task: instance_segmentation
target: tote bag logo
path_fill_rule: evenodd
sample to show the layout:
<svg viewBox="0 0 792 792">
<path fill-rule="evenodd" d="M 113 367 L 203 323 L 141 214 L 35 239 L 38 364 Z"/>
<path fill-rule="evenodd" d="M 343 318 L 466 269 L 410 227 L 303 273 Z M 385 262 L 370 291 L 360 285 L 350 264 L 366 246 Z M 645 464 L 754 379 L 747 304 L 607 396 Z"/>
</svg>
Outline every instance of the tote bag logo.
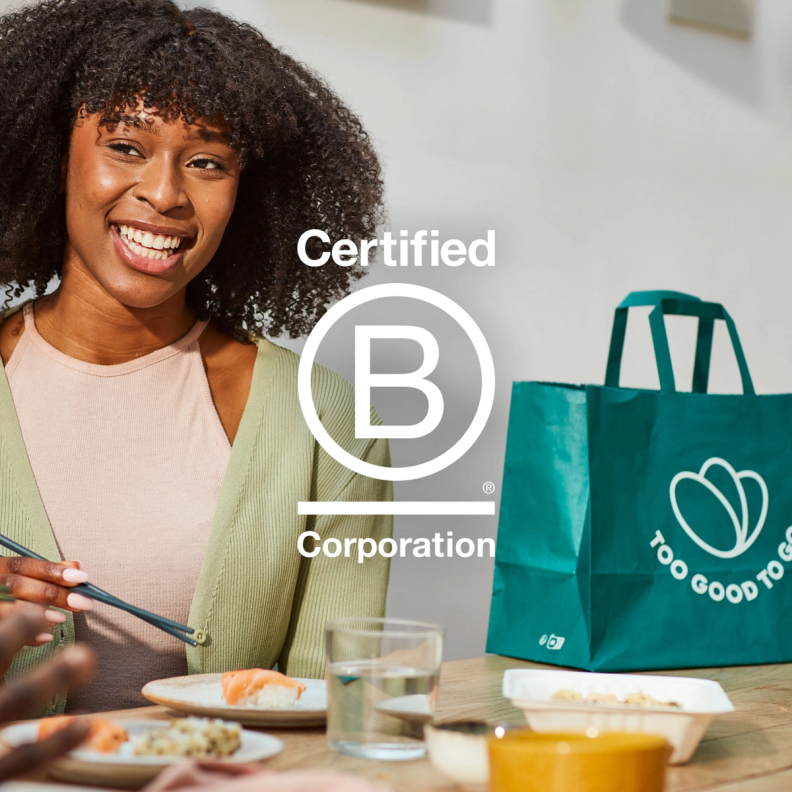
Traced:
<svg viewBox="0 0 792 792">
<path fill-rule="evenodd" d="M 748 470 L 738 471 L 721 457 L 713 457 L 706 460 L 698 472 L 682 471 L 672 478 L 669 489 L 670 501 L 674 516 L 689 538 L 703 550 L 714 557 L 727 560 L 741 556 L 753 545 L 765 526 L 769 502 L 767 484 L 758 473 Z M 648 545 L 656 550 L 658 562 L 669 569 L 672 577 L 679 581 L 688 581 L 693 593 L 707 596 L 716 603 L 725 602 L 735 605 L 754 601 L 764 589 L 771 590 L 784 576 L 786 569 L 782 562 L 792 562 L 792 526 L 788 526 L 784 532 L 776 551 L 777 558 L 772 558 L 755 572 L 739 571 L 730 568 L 726 564 L 718 575 L 723 581 L 711 578 L 704 574 L 690 570 L 686 561 L 676 554 L 661 531 L 657 530 Z M 694 481 L 714 496 L 727 513 L 734 531 L 734 547 L 714 547 L 701 537 L 683 514 L 677 499 L 677 487 L 681 481 Z M 739 514 L 720 488 L 708 476 L 714 469 L 729 476 L 736 490 L 739 503 Z M 759 514 L 752 519 L 743 482 L 749 478 L 758 485 L 762 499 Z M 699 495 L 703 496 L 703 490 L 699 490 Z"/>
<path fill-rule="evenodd" d="M 691 539 L 700 547 L 708 553 L 719 558 L 728 559 L 740 556 L 750 548 L 764 527 L 768 509 L 768 491 L 764 479 L 755 472 L 747 470 L 738 472 L 724 459 L 713 457 L 705 462 L 698 473 L 687 471 L 680 472 L 672 479 L 670 487 L 670 497 L 673 511 L 680 525 Z M 677 484 L 686 480 L 697 482 L 714 495 L 727 512 L 735 532 L 736 541 L 731 549 L 718 549 L 702 539 L 691 526 L 680 510 L 676 494 Z M 715 466 L 727 472 L 735 485 L 739 500 L 741 513 L 739 517 L 732 505 L 722 492 L 707 476 L 708 471 Z M 762 494 L 762 507 L 757 520 L 751 529 L 750 517 L 745 490 L 743 483 L 743 479 L 751 479 L 758 483 Z"/>
</svg>

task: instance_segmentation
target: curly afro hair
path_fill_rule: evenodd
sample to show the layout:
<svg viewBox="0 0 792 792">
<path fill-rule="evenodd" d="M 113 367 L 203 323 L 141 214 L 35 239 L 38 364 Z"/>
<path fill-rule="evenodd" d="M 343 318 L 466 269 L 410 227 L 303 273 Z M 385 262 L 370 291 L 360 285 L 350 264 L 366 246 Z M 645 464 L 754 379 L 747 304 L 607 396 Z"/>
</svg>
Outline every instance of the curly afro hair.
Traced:
<svg viewBox="0 0 792 792">
<path fill-rule="evenodd" d="M 380 163 L 360 122 L 317 75 L 272 45 L 257 29 L 209 9 L 181 9 L 169 0 L 49 0 L 0 17 L 0 282 L 11 298 L 30 285 L 41 296 L 52 278 L 60 275 L 66 234 L 64 199 L 58 188 L 60 166 L 78 112 L 100 115 L 105 124 L 142 102 L 168 119 L 221 121 L 230 129 L 230 143 L 244 164 L 236 206 L 219 249 L 207 267 L 188 286 L 187 301 L 200 319 L 212 318 L 221 330 L 240 339 L 252 334 L 300 336 L 310 330 L 330 302 L 345 295 L 363 271 L 353 267 L 307 268 L 296 259 L 297 238 L 307 229 L 320 228 L 336 239 L 360 240 L 374 237 L 383 218 Z"/>
</svg>

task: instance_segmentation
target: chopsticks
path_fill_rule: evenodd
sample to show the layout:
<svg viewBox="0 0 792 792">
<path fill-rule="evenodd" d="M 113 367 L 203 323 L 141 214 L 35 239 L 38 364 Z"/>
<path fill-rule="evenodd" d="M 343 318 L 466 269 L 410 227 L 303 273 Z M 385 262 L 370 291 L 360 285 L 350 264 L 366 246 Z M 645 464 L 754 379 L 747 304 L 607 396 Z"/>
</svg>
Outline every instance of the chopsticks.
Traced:
<svg viewBox="0 0 792 792">
<path fill-rule="evenodd" d="M 133 615 L 165 632 L 194 647 L 198 645 L 196 641 L 186 635 L 194 633 L 194 629 L 190 627 L 122 601 L 91 583 L 82 583 L 70 588 L 75 591 L 95 600 L 117 608 Z M 44 561 L 48 560 L 10 539 L 0 534 L 0 544 L 21 556 Z"/>
</svg>

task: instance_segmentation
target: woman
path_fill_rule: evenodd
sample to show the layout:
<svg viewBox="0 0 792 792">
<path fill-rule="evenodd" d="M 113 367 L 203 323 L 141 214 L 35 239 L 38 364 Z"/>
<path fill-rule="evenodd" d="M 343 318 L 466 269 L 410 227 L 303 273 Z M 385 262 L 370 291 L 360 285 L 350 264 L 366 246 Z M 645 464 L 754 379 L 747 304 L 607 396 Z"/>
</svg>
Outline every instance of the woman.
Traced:
<svg viewBox="0 0 792 792">
<path fill-rule="evenodd" d="M 167 0 L 51 0 L 0 19 L 0 280 L 10 298 L 30 284 L 38 298 L 6 317 L 0 329 L 0 524 L 3 532 L 48 559 L 81 559 L 61 563 L 0 559 L 0 580 L 19 598 L 48 604 L 53 634 L 19 655 L 10 673 L 19 673 L 77 637 L 95 650 L 99 669 L 95 683 L 53 703 L 48 712 L 110 710 L 143 704 L 139 688 L 152 678 L 276 664 L 292 676 L 323 675 L 323 623 L 334 616 L 383 614 L 387 584 L 387 559 L 301 557 L 296 540 L 304 529 L 339 538 L 390 535 L 391 521 L 383 517 L 300 518 L 296 507 L 300 500 L 374 500 L 391 498 L 390 485 L 353 474 L 331 459 L 313 439 L 302 417 L 296 393 L 297 357 L 261 337 L 306 333 L 330 301 L 343 296 L 360 273 L 349 267 L 306 268 L 296 258 L 296 242 L 305 229 L 322 228 L 333 238 L 371 239 L 381 218 L 382 187 L 377 159 L 359 122 L 317 76 L 272 46 L 257 30 L 209 10 L 182 10 Z M 376 464 L 388 464 L 387 443 L 354 438 L 352 387 L 318 365 L 313 374 L 314 401 L 326 427 L 349 452 Z M 127 601 L 195 627 L 198 648 L 187 647 L 154 628 L 69 590 L 87 579 Z"/>
</svg>

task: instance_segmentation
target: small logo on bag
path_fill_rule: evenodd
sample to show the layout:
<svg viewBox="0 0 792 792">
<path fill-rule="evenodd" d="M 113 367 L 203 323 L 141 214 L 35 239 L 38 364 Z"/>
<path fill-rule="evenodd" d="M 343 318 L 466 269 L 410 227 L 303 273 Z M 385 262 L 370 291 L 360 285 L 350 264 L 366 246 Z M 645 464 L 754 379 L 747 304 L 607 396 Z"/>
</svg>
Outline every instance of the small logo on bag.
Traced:
<svg viewBox="0 0 792 792">
<path fill-rule="evenodd" d="M 553 650 L 557 650 L 561 649 L 565 641 L 565 637 L 557 636 L 553 634 L 548 635 L 546 634 L 540 638 L 539 642 L 540 646 L 546 646 L 546 648 Z"/>
<path fill-rule="evenodd" d="M 763 478 L 755 472 L 747 470 L 738 472 L 724 459 L 713 457 L 705 462 L 698 473 L 687 471 L 680 472 L 672 479 L 670 487 L 670 497 L 673 510 L 679 523 L 690 538 L 704 550 L 714 556 L 725 559 L 737 557 L 749 549 L 759 535 L 765 523 L 768 509 L 768 490 Z M 676 490 L 678 483 L 684 480 L 696 481 L 710 491 L 726 509 L 735 530 L 736 540 L 734 547 L 728 550 L 720 550 L 707 543 L 693 530 L 682 514 L 677 501 Z M 740 501 L 741 513 L 739 518 L 732 505 L 720 490 L 705 476 L 712 466 L 720 467 L 728 473 L 733 481 Z M 758 519 L 749 536 L 749 513 L 743 481 L 746 477 L 758 483 L 762 493 L 762 508 Z"/>
</svg>

